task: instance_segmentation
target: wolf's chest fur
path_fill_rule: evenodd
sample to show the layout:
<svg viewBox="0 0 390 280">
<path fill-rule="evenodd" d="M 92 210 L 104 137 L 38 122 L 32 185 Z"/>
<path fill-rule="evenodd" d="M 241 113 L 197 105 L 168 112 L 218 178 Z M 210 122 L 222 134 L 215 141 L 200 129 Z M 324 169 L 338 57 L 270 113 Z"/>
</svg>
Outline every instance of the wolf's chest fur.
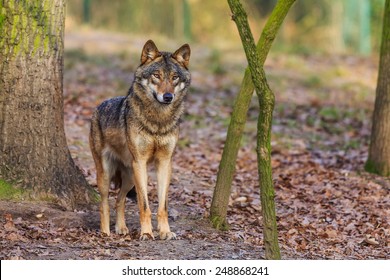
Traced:
<svg viewBox="0 0 390 280">
<path fill-rule="evenodd" d="M 151 100 L 147 98 L 138 85 L 134 85 L 129 93 L 129 96 L 127 100 L 127 104 L 129 112 L 129 116 L 130 122 L 140 130 L 155 137 L 161 137 L 173 133 L 175 134 L 177 129 L 178 129 L 181 116 L 184 110 L 184 106 L 182 98 L 178 97 L 176 102 L 168 105 L 160 104 L 155 100 Z"/>
<path fill-rule="evenodd" d="M 173 150 L 177 142 L 179 126 L 179 121 L 183 111 L 183 106 L 182 102 L 164 107 L 159 108 L 159 104 L 152 104 L 137 97 L 133 91 L 126 97 L 118 97 L 106 101 L 99 106 L 97 111 L 99 115 L 99 125 L 103 128 L 102 132 L 104 141 L 103 148 L 103 154 L 108 157 L 117 159 L 127 166 L 132 159 L 132 154 L 152 160 L 156 151 L 169 151 Z M 142 92 L 137 93 L 142 95 Z"/>
</svg>

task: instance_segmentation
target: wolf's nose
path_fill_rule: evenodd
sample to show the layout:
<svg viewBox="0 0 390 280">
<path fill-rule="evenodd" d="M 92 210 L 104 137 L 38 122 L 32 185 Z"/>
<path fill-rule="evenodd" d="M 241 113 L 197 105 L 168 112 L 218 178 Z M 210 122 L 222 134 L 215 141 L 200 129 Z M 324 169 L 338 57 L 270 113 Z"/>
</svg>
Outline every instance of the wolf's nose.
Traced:
<svg viewBox="0 0 390 280">
<path fill-rule="evenodd" d="M 173 94 L 171 93 L 165 93 L 163 96 L 164 103 L 165 102 L 171 102 L 173 99 Z"/>
</svg>

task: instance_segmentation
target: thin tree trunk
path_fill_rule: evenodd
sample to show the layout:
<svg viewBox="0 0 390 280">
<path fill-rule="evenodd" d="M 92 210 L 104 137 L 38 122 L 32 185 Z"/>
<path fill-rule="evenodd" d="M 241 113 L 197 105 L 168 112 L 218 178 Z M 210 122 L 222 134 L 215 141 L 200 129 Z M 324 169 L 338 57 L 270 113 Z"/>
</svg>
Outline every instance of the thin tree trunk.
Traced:
<svg viewBox="0 0 390 280">
<path fill-rule="evenodd" d="M 68 151 L 64 130 L 62 83 L 63 73 L 63 38 L 65 15 L 65 0 L 42 0 L 26 1 L 9 0 L 0 2 L 0 178 L 23 190 L 24 197 L 35 199 L 55 202 L 67 208 L 73 208 L 77 203 L 90 201 L 94 194 L 81 172 L 74 163 Z"/>
<path fill-rule="evenodd" d="M 270 141 L 271 135 L 272 115 L 274 106 L 274 95 L 268 85 L 264 71 L 260 61 L 260 57 L 257 52 L 253 37 L 247 20 L 247 16 L 239 0 L 228 0 L 229 5 L 232 12 L 232 17 L 237 26 L 247 58 L 252 79 L 259 101 L 260 109 L 258 121 L 257 150 L 260 192 L 262 205 L 263 224 L 264 228 L 263 231 L 265 247 L 265 259 L 281 259 L 278 242 L 278 236 L 274 200 L 274 191 L 272 178 L 271 159 L 270 155 L 271 151 Z"/>
<path fill-rule="evenodd" d="M 389 73 L 390 65 L 390 0 L 386 0 L 385 7 L 383 25 L 382 40 L 380 56 L 380 61 L 377 86 L 374 112 L 370 147 L 369 152 L 369 156 L 365 166 L 367 171 L 379 174 L 383 176 L 390 176 L 390 77 Z"/>
<path fill-rule="evenodd" d="M 221 229 L 227 228 L 226 217 L 228 204 L 236 163 L 237 156 L 243 132 L 247 117 L 247 114 L 254 89 L 254 86 L 251 77 L 249 66 L 245 72 L 241 87 L 235 102 L 223 152 L 219 167 L 210 213 L 210 217 L 214 227 Z M 288 12 L 295 0 L 279 0 L 273 10 L 264 28 L 256 48 L 259 55 L 259 62 L 261 68 L 263 66 L 272 44 L 281 25 Z"/>
</svg>

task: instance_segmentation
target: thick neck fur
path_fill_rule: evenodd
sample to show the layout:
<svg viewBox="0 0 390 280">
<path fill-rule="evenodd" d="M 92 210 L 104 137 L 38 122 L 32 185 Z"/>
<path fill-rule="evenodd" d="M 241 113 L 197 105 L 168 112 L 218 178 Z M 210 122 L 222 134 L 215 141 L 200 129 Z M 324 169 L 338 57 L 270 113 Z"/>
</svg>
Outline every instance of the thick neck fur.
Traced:
<svg viewBox="0 0 390 280">
<path fill-rule="evenodd" d="M 136 82 L 134 82 L 127 97 L 127 101 L 130 111 L 130 117 L 135 124 L 142 130 L 150 134 L 157 135 L 166 135 L 173 132 L 178 129 L 181 115 L 183 114 L 184 108 L 183 100 L 185 93 L 180 94 L 172 104 L 162 104 L 153 98 L 153 99 L 145 93 L 144 87 Z"/>
</svg>

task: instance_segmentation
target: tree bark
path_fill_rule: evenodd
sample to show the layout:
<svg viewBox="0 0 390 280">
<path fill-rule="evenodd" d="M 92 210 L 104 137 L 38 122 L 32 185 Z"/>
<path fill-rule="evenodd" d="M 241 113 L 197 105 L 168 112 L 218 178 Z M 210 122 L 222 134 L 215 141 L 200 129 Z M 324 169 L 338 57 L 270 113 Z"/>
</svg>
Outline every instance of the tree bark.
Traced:
<svg viewBox="0 0 390 280">
<path fill-rule="evenodd" d="M 265 259 L 281 259 L 278 242 L 278 237 L 274 199 L 274 191 L 272 178 L 271 157 L 271 144 L 270 146 L 272 118 L 274 103 L 274 95 L 268 85 L 264 71 L 260 61 L 260 57 L 257 52 L 253 37 L 247 20 L 247 16 L 239 0 L 228 0 L 229 5 L 232 12 L 232 17 L 237 26 L 246 55 L 252 79 L 259 101 L 260 109 L 258 121 L 257 148 L 258 166 L 260 193 L 262 206 L 263 224 L 264 227 L 263 232 L 265 248 Z"/>
<path fill-rule="evenodd" d="M 226 216 L 228 203 L 235 169 L 237 156 L 245 124 L 250 103 L 254 90 L 254 85 L 252 81 L 250 69 L 247 67 L 238 95 L 235 101 L 230 124 L 229 125 L 226 139 L 220 164 L 210 212 L 210 217 L 214 227 L 221 229 L 227 228 Z M 288 12 L 295 0 L 279 0 L 273 10 L 264 28 L 256 47 L 259 58 L 259 64 L 262 68 L 272 44 L 281 25 Z"/>
<path fill-rule="evenodd" d="M 390 176 L 390 77 L 389 73 L 390 65 L 390 0 L 386 0 L 385 5 L 384 17 L 383 24 L 382 41 L 380 55 L 380 61 L 378 77 L 374 112 L 373 117 L 371 140 L 369 151 L 369 156 L 365 166 L 365 169 L 370 172 L 385 176 Z"/>
<path fill-rule="evenodd" d="M 68 150 L 64 130 L 62 83 L 63 73 L 63 38 L 65 15 L 65 0 L 40 0 L 26 1 L 8 0 L 0 2 L 0 133 L 0 178 L 23 190 L 24 197 L 40 200 L 55 202 L 67 208 L 73 208 L 76 204 L 89 202 L 95 195 L 82 174 L 73 161 Z"/>
</svg>

